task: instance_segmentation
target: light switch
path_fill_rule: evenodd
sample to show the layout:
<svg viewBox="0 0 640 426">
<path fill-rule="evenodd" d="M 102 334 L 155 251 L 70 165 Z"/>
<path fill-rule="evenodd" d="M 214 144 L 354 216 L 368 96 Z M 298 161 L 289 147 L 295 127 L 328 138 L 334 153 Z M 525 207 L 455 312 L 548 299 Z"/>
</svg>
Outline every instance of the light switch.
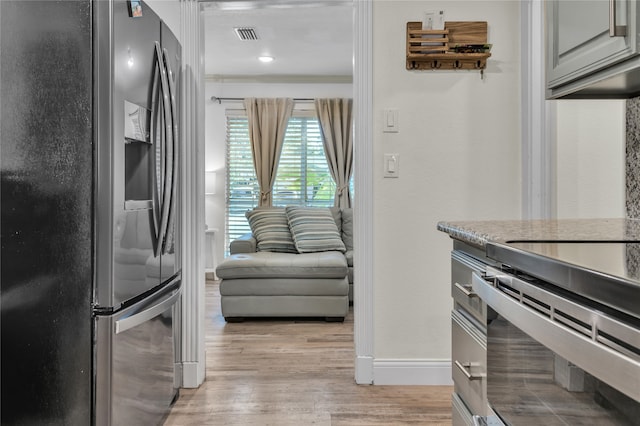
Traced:
<svg viewBox="0 0 640 426">
<path fill-rule="evenodd" d="M 384 154 L 384 178 L 397 178 L 399 175 L 399 154 Z"/>
<path fill-rule="evenodd" d="M 383 132 L 399 132 L 399 128 L 398 124 L 399 114 L 397 109 L 384 109 L 384 115 Z"/>
</svg>

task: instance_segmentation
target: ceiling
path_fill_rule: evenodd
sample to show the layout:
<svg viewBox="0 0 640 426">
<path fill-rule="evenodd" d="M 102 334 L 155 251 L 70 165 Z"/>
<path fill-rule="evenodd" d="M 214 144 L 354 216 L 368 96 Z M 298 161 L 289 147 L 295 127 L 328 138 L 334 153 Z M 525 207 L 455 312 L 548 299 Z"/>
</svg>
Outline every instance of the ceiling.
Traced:
<svg viewBox="0 0 640 426">
<path fill-rule="evenodd" d="M 208 80 L 243 79 L 254 79 L 260 77 L 299 79 L 351 79 L 353 59 L 352 49 L 353 29 L 353 10 L 352 1 L 338 0 L 319 1 L 307 0 L 258 0 L 252 1 L 233 0 L 229 1 L 214 1 L 203 3 L 205 59 L 205 73 Z M 233 29 L 251 27 L 257 32 L 258 40 L 241 41 Z M 275 60 L 270 63 L 261 63 L 257 58 L 263 55 L 273 56 Z"/>
</svg>

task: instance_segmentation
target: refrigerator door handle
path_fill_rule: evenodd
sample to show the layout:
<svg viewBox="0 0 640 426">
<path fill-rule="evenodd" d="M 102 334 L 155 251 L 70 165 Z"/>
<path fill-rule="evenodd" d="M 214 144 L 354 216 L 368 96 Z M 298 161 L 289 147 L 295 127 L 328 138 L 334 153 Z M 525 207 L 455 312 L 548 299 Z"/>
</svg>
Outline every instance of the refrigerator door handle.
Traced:
<svg viewBox="0 0 640 426">
<path fill-rule="evenodd" d="M 162 252 L 168 224 L 171 188 L 172 184 L 173 156 L 172 152 L 168 147 L 172 146 L 173 140 L 171 106 L 168 78 L 163 54 L 159 43 L 157 41 L 155 45 L 160 77 L 160 90 L 159 103 L 162 103 L 163 115 L 161 134 L 161 178 L 160 185 L 162 192 L 160 195 L 159 211 L 158 214 L 160 219 L 158 228 L 157 243 L 155 247 L 155 256 L 159 256 Z"/>
<path fill-rule="evenodd" d="M 168 298 L 166 298 L 159 303 L 153 305 L 135 314 L 116 321 L 115 322 L 115 334 L 119 334 L 146 322 L 165 311 L 173 305 L 181 295 L 181 288 L 175 290 Z"/>
<path fill-rule="evenodd" d="M 161 224 L 161 220 L 160 216 L 162 200 L 159 188 L 159 183 L 162 178 L 162 153 L 161 155 L 163 135 L 160 106 L 161 99 L 161 85 L 159 75 L 162 68 L 161 62 L 162 58 L 159 47 L 156 42 L 154 57 L 154 69 L 151 86 L 151 105 L 152 113 L 149 128 L 151 132 L 150 139 L 155 151 L 154 162 L 152 169 L 153 198 L 152 203 L 153 231 L 153 238 L 154 256 L 158 256 L 158 248 L 160 244 L 159 238 L 161 233 L 160 228 Z"/>
<path fill-rule="evenodd" d="M 177 179 L 178 149 L 178 122 L 176 100 L 176 91 L 173 79 L 173 73 L 167 49 L 163 49 L 163 58 L 166 69 L 166 73 L 168 86 L 168 94 L 171 122 L 167 124 L 167 129 L 172 137 L 167 139 L 167 146 L 166 148 L 167 158 L 171 160 L 170 167 L 167 167 L 167 192 L 165 196 L 165 200 L 168 210 L 167 215 L 166 228 L 164 232 L 165 237 L 162 242 L 162 253 L 168 253 L 172 246 L 174 236 L 172 233 L 175 211 Z"/>
</svg>

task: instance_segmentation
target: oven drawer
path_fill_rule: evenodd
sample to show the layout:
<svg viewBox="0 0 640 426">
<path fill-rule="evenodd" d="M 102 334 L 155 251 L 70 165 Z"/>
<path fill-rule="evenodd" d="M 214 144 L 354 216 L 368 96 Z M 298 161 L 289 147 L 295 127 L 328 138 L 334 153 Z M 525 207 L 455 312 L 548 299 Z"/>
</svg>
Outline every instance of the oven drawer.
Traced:
<svg viewBox="0 0 640 426">
<path fill-rule="evenodd" d="M 487 309 L 486 304 L 477 295 L 472 288 L 472 272 L 482 273 L 485 268 L 484 264 L 469 256 L 465 255 L 458 251 L 453 251 L 451 255 L 451 295 L 455 302 L 457 309 L 461 307 L 483 325 L 486 325 Z"/>
<path fill-rule="evenodd" d="M 486 369 L 486 335 L 457 311 L 453 310 L 451 315 L 452 321 L 452 375 L 454 382 L 454 390 L 460 397 L 473 415 L 486 416 L 487 410 Z"/>
<path fill-rule="evenodd" d="M 516 275 L 488 267 L 486 276 L 473 275 L 474 288 L 499 315 L 487 326 L 487 396 L 492 409 L 509 425 L 527 424 L 533 416 L 539 425 L 637 425 L 640 411 L 640 333 L 636 323 L 611 309 L 601 308 L 522 274 Z"/>
</svg>

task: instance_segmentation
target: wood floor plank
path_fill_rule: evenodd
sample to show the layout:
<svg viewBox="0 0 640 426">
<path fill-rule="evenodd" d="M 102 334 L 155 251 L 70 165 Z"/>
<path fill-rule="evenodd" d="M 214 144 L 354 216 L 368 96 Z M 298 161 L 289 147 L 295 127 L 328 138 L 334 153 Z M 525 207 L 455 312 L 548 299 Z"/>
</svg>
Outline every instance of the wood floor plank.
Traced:
<svg viewBox="0 0 640 426">
<path fill-rule="evenodd" d="M 206 337 L 207 367 L 205 383 L 198 389 L 182 389 L 179 397 L 166 421 L 164 426 L 291 425 L 351 426 L 378 425 L 451 425 L 451 394 L 453 390 L 451 386 L 375 386 L 357 385 L 354 380 L 353 316 L 351 311 L 343 324 L 312 320 L 248 320 L 242 323 L 226 323 L 221 315 L 218 282 L 206 281 Z"/>
</svg>

